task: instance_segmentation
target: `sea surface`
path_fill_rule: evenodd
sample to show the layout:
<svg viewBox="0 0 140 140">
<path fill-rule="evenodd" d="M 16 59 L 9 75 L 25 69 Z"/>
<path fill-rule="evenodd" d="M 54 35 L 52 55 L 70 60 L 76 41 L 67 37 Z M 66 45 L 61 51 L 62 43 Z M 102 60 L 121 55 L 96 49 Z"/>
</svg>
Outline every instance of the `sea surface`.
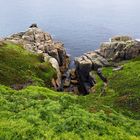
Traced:
<svg viewBox="0 0 140 140">
<path fill-rule="evenodd" d="M 72 58 L 81 55 L 85 52 L 91 51 L 99 48 L 101 42 L 108 41 L 109 38 L 115 35 L 129 35 L 136 38 L 140 38 L 140 0 L 0 0 L 0 36 L 3 37 L 11 34 L 17 32 L 23 31 L 27 29 L 32 23 L 37 23 L 39 27 L 48 32 L 57 40 L 64 42 L 66 50 L 70 54 Z"/>
</svg>

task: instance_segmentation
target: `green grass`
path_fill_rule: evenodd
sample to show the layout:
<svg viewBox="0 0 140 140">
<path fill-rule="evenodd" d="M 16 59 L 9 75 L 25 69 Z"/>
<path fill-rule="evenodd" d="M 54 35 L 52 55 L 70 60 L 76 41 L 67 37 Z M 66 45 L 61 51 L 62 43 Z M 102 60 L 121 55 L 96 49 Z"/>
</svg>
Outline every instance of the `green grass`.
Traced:
<svg viewBox="0 0 140 140">
<path fill-rule="evenodd" d="M 106 112 L 110 112 L 112 110 L 108 109 L 108 105 L 109 106 L 114 109 L 118 111 L 123 113 L 123 114 L 133 118 L 138 119 L 140 118 L 140 59 L 139 57 L 137 58 L 132 60 L 126 61 L 124 61 L 116 65 L 123 65 L 123 70 L 117 71 L 113 71 L 113 68 L 111 67 L 103 68 L 103 75 L 108 79 L 108 83 L 106 87 L 105 88 L 103 83 L 96 73 L 94 71 L 94 76 L 96 80 L 97 84 L 94 86 L 93 91 L 90 95 L 88 95 L 85 97 L 81 97 L 81 99 L 79 101 L 83 106 L 85 108 L 91 112 L 94 112 L 99 111 L 99 110 L 104 108 Z M 105 89 L 104 93 L 102 93 L 102 90 L 104 87 Z M 106 107 L 107 105 L 107 109 Z"/>
<path fill-rule="evenodd" d="M 19 91 L 15 91 L 3 86 L 0 86 L 0 102 L 1 106 L 0 111 L 0 139 L 3 140 L 11 140 L 9 139 L 16 140 L 28 139 L 32 140 L 34 139 L 45 140 L 43 139 L 52 140 L 70 140 L 74 139 L 79 140 L 83 139 L 84 140 L 116 140 L 120 139 L 127 140 L 138 140 L 140 137 L 140 121 L 136 121 L 128 118 L 113 110 L 113 108 L 111 112 L 106 113 L 103 109 L 95 113 L 90 113 L 84 109 L 79 103 L 79 97 L 66 94 L 67 93 L 61 93 L 55 92 L 46 88 L 40 87 L 29 87 L 23 90 Z"/>
<path fill-rule="evenodd" d="M 6 42 L 2 45 L 0 47 L 0 84 L 8 86 L 19 84 L 25 84 L 29 82 L 29 81 L 33 83 L 35 85 L 39 85 L 50 84 L 50 81 L 52 77 L 55 77 L 56 73 L 54 69 L 52 67 L 48 62 L 42 62 L 41 57 L 41 55 L 36 55 L 34 54 L 29 52 L 22 48 L 22 46 Z"/>
<path fill-rule="evenodd" d="M 107 73 L 108 70 L 111 71 L 109 67 L 109 69 L 104 69 L 103 71 L 104 75 L 108 77 L 109 81 L 108 86 L 108 88 L 113 89 L 116 93 L 118 98 L 117 99 L 115 102 L 115 104 L 119 105 L 119 107 L 130 110 L 130 111 L 135 112 L 140 114 L 140 61 L 137 57 L 137 59 L 129 61 L 129 62 L 123 64 L 123 70 L 118 71 L 114 72 L 109 72 L 110 74 L 109 76 Z"/>
<path fill-rule="evenodd" d="M 69 95 L 68 93 L 56 92 L 42 86 L 50 86 L 51 80 L 52 78 L 56 78 L 56 72 L 48 62 L 42 62 L 42 55 L 36 55 L 25 50 L 21 46 L 6 42 L 6 43 L 0 45 L 0 117 L 0 140 L 50 140 L 74 140 L 72 139 L 81 140 L 140 140 L 140 57 L 135 59 L 119 63 L 116 65 L 123 65 L 123 70 L 117 71 L 113 71 L 112 67 L 103 68 L 103 75 L 109 80 L 106 87 L 103 82 L 94 71 L 93 74 L 97 83 L 92 89 L 92 93 L 86 96 L 79 96 Z M 32 81 L 32 85 L 20 91 L 13 90 L 8 86 L 29 83 L 27 82 Z"/>
</svg>

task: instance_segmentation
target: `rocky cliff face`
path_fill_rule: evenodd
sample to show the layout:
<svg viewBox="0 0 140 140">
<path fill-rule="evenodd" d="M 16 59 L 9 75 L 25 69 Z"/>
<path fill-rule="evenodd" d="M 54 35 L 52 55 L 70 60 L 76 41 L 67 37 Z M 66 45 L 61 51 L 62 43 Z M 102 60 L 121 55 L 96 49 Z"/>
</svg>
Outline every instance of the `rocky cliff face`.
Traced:
<svg viewBox="0 0 140 140">
<path fill-rule="evenodd" d="M 110 42 L 106 42 L 101 44 L 100 50 L 100 54 L 108 60 L 115 61 L 126 60 L 134 58 L 140 54 L 140 42 L 136 40 L 134 40 L 130 37 L 124 36 L 120 37 L 116 37 L 112 38 Z"/>
<path fill-rule="evenodd" d="M 50 62 L 55 69 L 57 73 L 57 79 L 52 79 L 52 83 L 55 89 L 58 90 L 62 90 L 68 92 L 73 92 L 79 94 L 88 94 L 93 86 L 97 83 L 96 82 L 94 78 L 91 74 L 91 71 L 96 71 L 100 78 L 106 83 L 107 83 L 107 79 L 103 76 L 101 72 L 101 68 L 105 66 L 110 66 L 110 62 L 117 62 L 122 60 L 126 60 L 134 58 L 140 55 L 140 41 L 132 39 L 131 37 L 127 36 L 117 36 L 110 39 L 109 42 L 105 42 L 101 44 L 101 47 L 97 50 L 83 54 L 82 56 L 75 58 L 75 68 L 73 69 L 69 69 L 69 65 L 70 61 L 69 57 L 66 52 L 63 43 L 54 41 L 51 36 L 51 35 L 45 32 L 44 32 L 39 28 L 38 28 L 36 24 L 32 24 L 27 31 L 14 34 L 10 36 L 3 39 L 1 40 L 7 41 L 14 42 L 12 43 L 20 44 L 26 49 L 29 51 L 34 52 L 32 53 L 42 54 L 43 61 L 45 61 Z"/>
<path fill-rule="evenodd" d="M 112 62 L 117 62 L 122 60 L 126 60 L 134 58 L 140 55 L 140 42 L 137 40 L 135 40 L 128 36 L 117 36 L 112 38 L 111 38 L 109 42 L 102 43 L 100 49 L 92 52 L 86 53 L 83 55 L 77 58 L 75 58 L 76 71 L 78 82 L 79 87 L 79 91 L 84 94 L 88 94 L 89 93 L 91 88 L 96 82 L 92 76 L 90 74 L 91 71 L 96 71 L 99 76 L 105 83 L 107 82 L 106 78 L 102 75 L 101 70 L 102 67 L 111 65 Z"/>
<path fill-rule="evenodd" d="M 75 59 L 76 71 L 79 83 L 79 91 L 84 94 L 88 94 L 90 91 L 91 87 L 93 87 L 95 83 L 95 82 L 94 78 L 90 75 L 90 72 L 93 70 L 97 71 L 100 67 L 107 66 L 109 66 L 109 62 L 97 52 L 90 52 L 86 53 L 82 56 Z"/>
<path fill-rule="evenodd" d="M 63 43 L 54 41 L 49 33 L 44 32 L 39 28 L 38 28 L 36 24 L 34 24 L 30 26 L 30 27 L 27 31 L 14 34 L 10 36 L 3 39 L 5 41 L 9 41 L 17 44 L 21 44 L 24 48 L 34 53 L 42 54 L 42 56 L 44 60 L 50 62 L 55 69 L 56 69 L 57 73 L 57 79 L 52 79 L 52 83 L 56 90 L 57 88 L 57 90 L 61 89 L 61 75 L 68 69 L 69 61 L 70 63 L 69 57 L 66 53 Z"/>
</svg>

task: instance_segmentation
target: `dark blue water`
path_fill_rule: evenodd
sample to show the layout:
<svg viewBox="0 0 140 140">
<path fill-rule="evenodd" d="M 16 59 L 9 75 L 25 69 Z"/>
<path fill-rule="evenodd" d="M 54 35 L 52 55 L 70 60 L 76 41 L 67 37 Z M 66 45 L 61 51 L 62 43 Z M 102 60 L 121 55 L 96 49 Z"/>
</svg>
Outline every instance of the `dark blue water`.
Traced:
<svg viewBox="0 0 140 140">
<path fill-rule="evenodd" d="M 140 0 L 0 0 L 0 36 L 5 36 L 16 32 L 23 31 L 32 23 L 37 23 L 43 30 L 47 31 L 52 34 L 55 39 L 63 41 L 67 50 L 67 52 L 73 56 L 78 56 L 88 51 L 98 48 L 101 42 L 106 41 L 113 35 L 124 34 L 132 36 L 140 39 Z"/>
</svg>

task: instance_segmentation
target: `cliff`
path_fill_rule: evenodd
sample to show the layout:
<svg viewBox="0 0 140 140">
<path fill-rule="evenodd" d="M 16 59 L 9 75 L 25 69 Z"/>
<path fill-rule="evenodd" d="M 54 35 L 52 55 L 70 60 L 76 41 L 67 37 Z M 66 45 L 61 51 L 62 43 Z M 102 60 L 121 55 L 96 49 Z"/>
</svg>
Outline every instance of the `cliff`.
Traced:
<svg viewBox="0 0 140 140">
<path fill-rule="evenodd" d="M 104 67 L 112 66 L 115 68 L 118 62 L 122 62 L 121 61 L 133 59 L 139 56 L 140 56 L 140 43 L 139 41 L 127 36 L 117 36 L 112 38 L 111 38 L 109 42 L 106 42 L 102 43 L 99 49 L 92 52 L 85 53 L 85 54 L 80 57 L 76 58 L 75 61 L 76 67 L 76 71 L 79 83 L 79 89 L 81 92 L 82 93 L 88 94 L 91 90 L 91 89 L 96 83 L 96 82 L 93 76 L 89 74 L 91 73 L 89 72 L 96 71 L 97 73 L 104 82 L 107 83 L 107 79 L 103 76 L 101 72 L 101 68 Z"/>
<path fill-rule="evenodd" d="M 51 64 L 54 69 L 56 70 L 57 78 L 52 78 L 52 83 L 53 87 L 57 90 L 61 90 L 62 83 L 61 82 L 61 75 L 68 69 L 69 61 L 70 63 L 69 57 L 66 53 L 63 43 L 54 41 L 49 33 L 44 32 L 39 28 L 38 28 L 36 24 L 34 24 L 30 26 L 30 27 L 27 31 L 14 34 L 1 40 L 1 45 L 3 41 L 4 42 L 8 42 L 21 46 L 26 50 L 32 53 L 36 54 L 40 54 L 41 58 L 43 62 L 47 62 Z"/>
</svg>

